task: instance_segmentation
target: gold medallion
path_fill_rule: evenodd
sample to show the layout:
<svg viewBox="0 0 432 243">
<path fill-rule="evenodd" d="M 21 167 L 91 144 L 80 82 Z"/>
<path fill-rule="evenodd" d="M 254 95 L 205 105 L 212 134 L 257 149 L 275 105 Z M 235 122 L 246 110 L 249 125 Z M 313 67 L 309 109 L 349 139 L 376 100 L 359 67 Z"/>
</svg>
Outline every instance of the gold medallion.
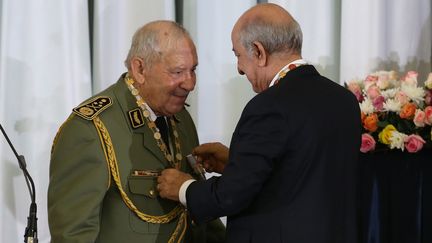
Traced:
<svg viewBox="0 0 432 243">
<path fill-rule="evenodd" d="M 126 75 L 125 80 L 128 85 L 133 85 L 134 81 L 134 80 L 130 78 L 127 76 Z"/>
<path fill-rule="evenodd" d="M 146 103 L 141 99 L 140 99 L 136 101 L 137 105 L 140 107 Z"/>
<path fill-rule="evenodd" d="M 156 139 L 160 139 L 161 138 L 161 134 L 159 132 L 155 132 L 157 133 L 154 133 L 154 138 Z"/>
<path fill-rule="evenodd" d="M 143 113 L 144 117 L 146 117 L 146 118 L 150 116 L 150 112 L 147 110 L 146 109 Z"/>
<path fill-rule="evenodd" d="M 160 132 L 155 123 L 155 122 L 150 119 L 150 112 L 147 107 L 146 103 L 139 94 L 138 90 L 133 86 L 134 80 L 127 74 L 125 78 L 125 81 L 131 94 L 135 97 L 136 103 L 141 110 L 145 121 L 148 127 L 153 133 L 154 138 L 156 141 L 156 143 L 164 155 L 166 159 L 173 168 L 180 169 L 182 160 L 183 158 L 181 154 L 181 148 L 179 139 L 179 135 L 177 131 L 176 124 L 173 116 L 168 118 L 171 124 L 172 132 L 174 136 L 175 150 L 174 155 L 175 153 L 175 162 L 173 157 L 168 150 L 166 144 L 162 141 Z M 137 118 L 134 116 L 130 116 L 131 120 L 133 121 Z"/>
<path fill-rule="evenodd" d="M 157 129 L 156 125 L 153 121 L 152 123 L 148 123 L 149 128 L 153 130 L 153 129 Z M 146 117 L 147 120 L 150 120 L 149 117 Z"/>
</svg>

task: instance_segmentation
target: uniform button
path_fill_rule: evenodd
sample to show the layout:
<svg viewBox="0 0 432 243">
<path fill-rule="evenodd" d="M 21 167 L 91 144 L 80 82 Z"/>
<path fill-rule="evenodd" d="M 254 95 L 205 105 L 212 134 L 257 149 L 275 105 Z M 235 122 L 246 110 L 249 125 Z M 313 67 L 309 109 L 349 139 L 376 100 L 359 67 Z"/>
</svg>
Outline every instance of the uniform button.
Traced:
<svg viewBox="0 0 432 243">
<path fill-rule="evenodd" d="M 155 198 L 156 197 L 156 193 L 152 188 L 149 192 L 149 194 L 151 198 Z"/>
</svg>

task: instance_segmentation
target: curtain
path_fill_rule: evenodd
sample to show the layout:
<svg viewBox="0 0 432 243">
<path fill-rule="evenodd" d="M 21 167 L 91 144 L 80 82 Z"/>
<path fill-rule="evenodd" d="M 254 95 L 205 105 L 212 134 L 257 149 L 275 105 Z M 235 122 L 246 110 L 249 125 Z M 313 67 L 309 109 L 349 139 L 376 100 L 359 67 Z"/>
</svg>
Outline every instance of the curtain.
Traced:
<svg viewBox="0 0 432 243">
<path fill-rule="evenodd" d="M 48 175 L 50 148 L 54 136 L 61 122 L 66 119 L 72 107 L 78 102 L 91 94 L 91 80 L 88 29 L 88 13 L 86 0 L 67 1 L 51 0 L 26 1 L 22 0 L 3 0 L 1 4 L 0 55 L 0 122 L 8 134 L 19 154 L 23 154 L 27 162 L 27 168 L 35 181 L 36 193 L 36 201 L 38 205 L 38 222 L 40 242 L 49 242 L 49 235 L 47 223 L 46 194 L 48 182 Z M 0 242 L 22 242 L 30 204 L 30 198 L 24 178 L 15 158 L 2 136 L 0 140 L 0 219 Z"/>
<path fill-rule="evenodd" d="M 189 109 L 196 123 L 201 142 L 220 141 L 228 146 L 230 142 L 231 136 L 242 110 L 245 105 L 254 95 L 250 84 L 245 77 L 238 74 L 236 65 L 237 61 L 232 51 L 231 36 L 231 30 L 239 16 L 245 11 L 256 3 L 256 0 L 240 1 L 232 1 L 228 0 L 212 1 L 184 0 L 184 14 L 183 19 L 185 27 L 190 31 L 197 45 L 199 65 L 197 69 L 197 84 L 193 93 L 189 99 L 191 106 Z"/>
<path fill-rule="evenodd" d="M 269 2 L 275 3 L 280 5 L 290 12 L 293 17 L 299 22 L 303 32 L 303 42 L 302 55 L 305 59 L 316 67 L 319 72 L 335 81 L 339 81 L 340 57 L 340 30 L 341 22 L 340 18 L 341 14 L 341 0 L 301 1 L 290 0 L 270 1 Z"/>
<path fill-rule="evenodd" d="M 122 62 L 126 57 L 132 35 L 138 27 L 154 19 L 174 19 L 174 1 L 145 0 L 126 1 L 50 0 L 0 0 L 0 122 L 14 144 L 17 151 L 25 156 L 28 170 L 35 182 L 36 190 L 36 200 L 38 207 L 38 238 L 41 243 L 49 242 L 50 238 L 47 220 L 46 200 L 47 194 L 50 152 L 53 139 L 59 127 L 74 107 L 94 93 L 106 87 L 117 80 L 121 73 L 127 71 Z M 30 204 L 30 198 L 23 175 L 11 150 L 1 135 L 0 142 L 0 236 L 0 242 L 22 242 Z"/>
<path fill-rule="evenodd" d="M 296 0 L 270 0 L 269 2 L 276 3 L 284 7 L 297 19 L 301 26 L 304 34 L 303 57 L 311 63 L 315 65 L 322 74 L 342 84 L 354 78 L 363 78 L 369 73 L 379 70 L 394 70 L 402 74 L 410 70 L 419 71 L 419 81 L 424 81 L 431 70 L 431 41 L 432 37 L 431 0 L 408 1 L 400 0 L 391 1 L 387 0 L 379 0 L 351 1 L 335 0 L 311 1 L 307 2 Z"/>
<path fill-rule="evenodd" d="M 419 81 L 425 81 L 427 75 L 431 70 L 432 17 L 432 2 L 429 0 L 406 1 L 402 0 L 382 0 L 380 1 L 370 0 L 364 1 L 352 1 L 342 2 L 341 27 L 340 81 L 346 81 L 355 76 L 364 78 L 367 73 L 377 70 L 396 70 L 403 74 L 408 71 L 414 70 L 419 72 Z"/>
<path fill-rule="evenodd" d="M 238 75 L 230 38 L 231 30 L 238 17 L 247 9 L 255 4 L 257 0 L 235 1 L 226 0 L 214 1 L 186 0 L 127 0 L 123 1 L 105 0 L 0 0 L 0 123 L 4 127 L 19 153 L 25 155 L 28 169 L 36 182 L 39 242 L 49 242 L 46 206 L 50 150 L 53 139 L 60 125 L 80 102 L 115 82 L 126 69 L 123 63 L 127 53 L 132 35 L 139 26 L 156 19 L 175 19 L 175 10 L 183 10 L 180 17 L 185 27 L 190 31 L 198 49 L 199 63 L 197 71 L 197 86 L 187 101 L 190 105 L 189 109 L 196 123 L 201 142 L 219 141 L 227 145 L 244 106 L 255 95 L 246 77 Z M 362 78 L 369 72 L 380 69 L 416 70 L 420 73 L 419 80 L 423 80 L 431 69 L 431 0 L 403 1 L 376 0 L 354 1 L 331 0 L 311 1 L 287 0 L 276 2 L 287 8 L 299 22 L 304 32 L 303 57 L 317 67 L 321 73 L 340 83 L 356 77 Z M 0 139 L 0 242 L 22 242 L 30 201 L 25 182 L 14 155 L 4 140 Z"/>
<path fill-rule="evenodd" d="M 151 21 L 159 19 L 175 20 L 175 9 L 174 0 L 129 0 L 125 1 L 111 0 L 94 0 L 93 43 L 93 81 L 94 93 L 99 92 L 117 81 L 121 74 L 127 70 L 124 64 L 130 45 L 133 35 L 138 28 Z"/>
<path fill-rule="evenodd" d="M 183 13 L 183 24 L 189 31 L 197 46 L 199 65 L 196 72 L 197 78 L 197 84 L 194 91 L 190 94 L 187 101 L 190 105 L 189 110 L 196 125 L 199 137 L 201 143 L 215 141 L 219 141 L 228 146 L 230 142 L 232 133 L 239 118 L 242 110 L 245 105 L 254 95 L 251 86 L 245 77 L 238 74 L 236 64 L 237 61 L 232 51 L 231 37 L 231 30 L 239 16 L 245 11 L 256 3 L 256 0 L 240 1 L 223 0 L 215 1 L 184 0 Z M 222 222 L 226 223 L 226 217 L 221 217 Z M 215 174 L 209 174 L 210 177 Z"/>
</svg>

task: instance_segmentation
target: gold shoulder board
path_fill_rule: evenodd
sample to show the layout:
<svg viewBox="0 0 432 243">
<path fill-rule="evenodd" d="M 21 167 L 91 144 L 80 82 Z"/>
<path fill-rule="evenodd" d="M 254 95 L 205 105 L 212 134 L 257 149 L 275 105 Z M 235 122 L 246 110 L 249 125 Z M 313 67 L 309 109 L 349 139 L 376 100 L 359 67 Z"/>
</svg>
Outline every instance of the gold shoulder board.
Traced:
<svg viewBox="0 0 432 243">
<path fill-rule="evenodd" d="M 99 114 L 106 109 L 112 105 L 112 101 L 110 97 L 104 96 L 98 96 L 74 108 L 73 111 L 75 114 L 87 120 L 92 120 Z"/>
</svg>

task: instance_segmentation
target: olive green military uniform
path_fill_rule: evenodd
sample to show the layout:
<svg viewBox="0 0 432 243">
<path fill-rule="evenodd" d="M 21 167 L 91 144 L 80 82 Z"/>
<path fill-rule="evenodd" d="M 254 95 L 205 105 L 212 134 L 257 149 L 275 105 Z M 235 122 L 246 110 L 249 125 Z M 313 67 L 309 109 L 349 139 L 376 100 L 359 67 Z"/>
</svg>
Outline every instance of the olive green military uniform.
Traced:
<svg viewBox="0 0 432 243">
<path fill-rule="evenodd" d="M 59 130 L 53 145 L 50 169 L 50 182 L 48 194 L 48 206 L 49 226 L 53 243 L 85 242 L 124 243 L 168 242 L 170 238 L 182 242 L 223 242 L 225 232 L 224 227 L 219 220 L 206 225 L 197 226 L 191 223 L 184 208 L 178 202 L 162 199 L 157 195 L 157 172 L 170 166 L 157 144 L 153 133 L 148 127 L 141 111 L 138 107 L 134 98 L 123 81 L 124 74 L 118 82 L 99 94 L 78 106 Z M 183 156 L 180 169 L 189 173 L 193 172 L 184 157 L 199 143 L 195 126 L 188 112 L 184 109 L 174 116 Z"/>
</svg>

